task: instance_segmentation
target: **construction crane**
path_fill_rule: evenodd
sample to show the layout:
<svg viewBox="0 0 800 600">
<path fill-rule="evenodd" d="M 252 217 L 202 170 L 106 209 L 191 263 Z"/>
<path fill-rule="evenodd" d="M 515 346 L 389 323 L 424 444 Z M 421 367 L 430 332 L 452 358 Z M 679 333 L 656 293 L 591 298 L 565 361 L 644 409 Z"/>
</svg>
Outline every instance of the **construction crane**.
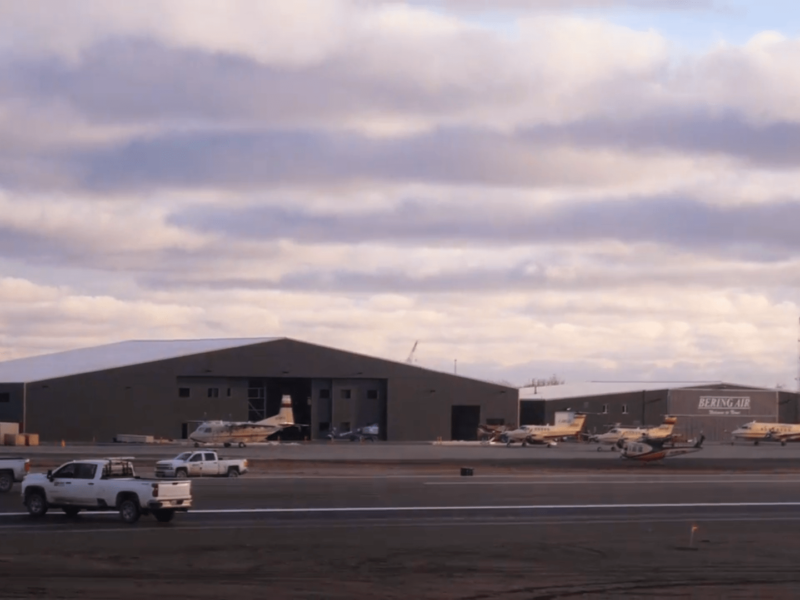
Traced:
<svg viewBox="0 0 800 600">
<path fill-rule="evenodd" d="M 406 360 L 406 363 L 411 364 L 413 363 L 413 359 L 418 343 L 418 339 L 414 344 L 411 351 Z"/>
</svg>

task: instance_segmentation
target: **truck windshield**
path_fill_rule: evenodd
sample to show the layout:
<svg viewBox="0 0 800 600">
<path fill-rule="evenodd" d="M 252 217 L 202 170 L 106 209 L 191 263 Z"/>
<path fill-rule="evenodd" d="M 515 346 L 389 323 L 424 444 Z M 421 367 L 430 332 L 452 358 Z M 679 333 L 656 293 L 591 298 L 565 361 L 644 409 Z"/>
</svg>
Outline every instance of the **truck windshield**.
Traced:
<svg viewBox="0 0 800 600">
<path fill-rule="evenodd" d="M 175 460 L 182 461 L 186 461 L 189 457 L 192 454 L 189 452 L 185 452 L 178 455 Z"/>
</svg>

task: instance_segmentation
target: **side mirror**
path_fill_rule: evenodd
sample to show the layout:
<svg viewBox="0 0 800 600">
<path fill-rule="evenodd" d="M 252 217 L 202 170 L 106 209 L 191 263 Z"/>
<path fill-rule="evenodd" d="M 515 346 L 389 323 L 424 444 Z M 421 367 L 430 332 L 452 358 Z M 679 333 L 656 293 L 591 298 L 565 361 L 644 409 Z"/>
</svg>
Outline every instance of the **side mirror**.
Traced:
<svg viewBox="0 0 800 600">
<path fill-rule="evenodd" d="M 52 470 L 48 470 L 47 473 L 47 478 L 50 480 L 52 480 Z"/>
</svg>

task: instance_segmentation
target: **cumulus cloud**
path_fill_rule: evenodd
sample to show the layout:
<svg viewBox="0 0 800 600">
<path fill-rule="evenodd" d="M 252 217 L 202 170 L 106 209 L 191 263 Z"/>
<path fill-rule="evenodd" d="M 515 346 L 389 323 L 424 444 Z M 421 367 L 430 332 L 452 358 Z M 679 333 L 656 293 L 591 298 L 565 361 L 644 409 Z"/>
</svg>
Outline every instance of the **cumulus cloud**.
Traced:
<svg viewBox="0 0 800 600">
<path fill-rule="evenodd" d="M 719 43 L 704 51 L 682 51 L 657 27 L 637 29 L 614 23 L 612 9 L 712 11 L 726 8 L 723 2 L 622 0 L 403 2 L 340 0 L 282 2 L 189 0 L 63 0 L 57 18 L 26 3 L 0 0 L 0 354 L 9 357 L 130 338 L 284 335 L 402 360 L 418 338 L 422 365 L 449 370 L 457 357 L 460 373 L 518 382 L 556 372 L 571 379 L 664 377 L 740 379 L 772 385 L 792 366 L 800 266 L 794 225 L 800 216 L 795 186 L 799 156 L 798 106 L 800 41 L 774 32 L 757 32 L 747 44 Z M 508 31 L 464 11 L 508 10 Z"/>
</svg>

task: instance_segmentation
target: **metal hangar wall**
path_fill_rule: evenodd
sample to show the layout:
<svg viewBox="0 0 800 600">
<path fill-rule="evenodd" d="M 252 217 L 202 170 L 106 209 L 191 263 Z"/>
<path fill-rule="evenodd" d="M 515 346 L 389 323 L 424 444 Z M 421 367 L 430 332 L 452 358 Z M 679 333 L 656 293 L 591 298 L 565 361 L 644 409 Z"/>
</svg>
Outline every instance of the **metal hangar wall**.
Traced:
<svg viewBox="0 0 800 600">
<path fill-rule="evenodd" d="M 282 394 L 291 394 L 296 422 L 309 425 L 302 434 L 313 439 L 325 438 L 331 429 L 353 428 L 379 423 L 382 438 L 391 441 L 428 441 L 437 439 L 476 439 L 478 424 L 488 421 L 512 424 L 517 422 L 518 389 L 285 338 L 258 339 L 134 341 L 0 363 L 0 399 L 0 421 L 19 421 L 26 431 L 39 433 L 42 440 L 109 441 L 122 432 L 179 439 L 200 420 L 258 420 L 277 413 Z"/>
</svg>

